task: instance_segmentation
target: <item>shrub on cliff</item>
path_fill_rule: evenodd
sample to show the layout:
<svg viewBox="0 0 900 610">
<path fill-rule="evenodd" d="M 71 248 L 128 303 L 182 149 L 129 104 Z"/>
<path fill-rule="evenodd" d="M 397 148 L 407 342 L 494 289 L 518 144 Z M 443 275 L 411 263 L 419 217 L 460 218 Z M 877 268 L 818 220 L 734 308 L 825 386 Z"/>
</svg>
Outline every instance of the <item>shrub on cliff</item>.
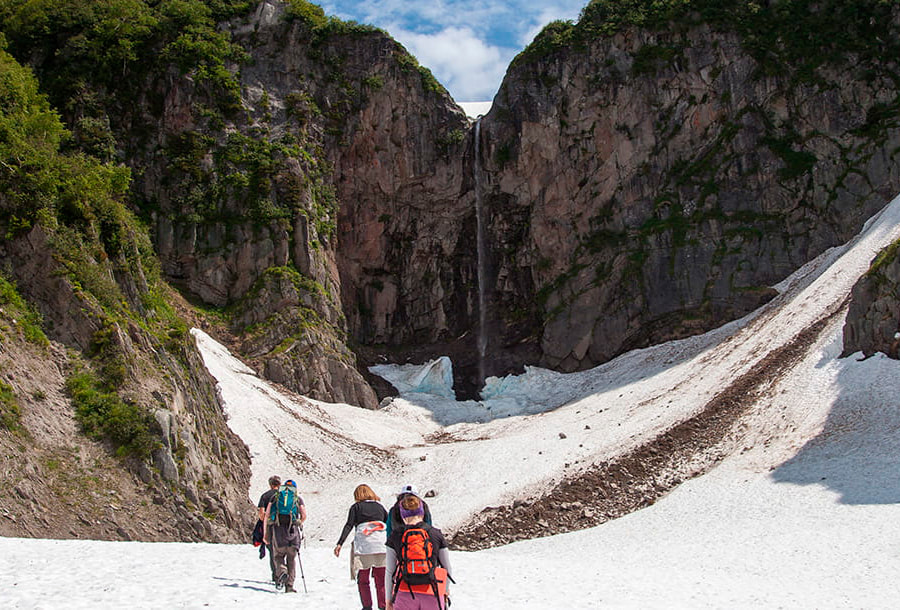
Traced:
<svg viewBox="0 0 900 610">
<path fill-rule="evenodd" d="M 845 60 L 852 53 L 864 58 L 888 57 L 900 47 L 897 38 L 896 3 L 889 0 L 782 0 L 775 2 L 760 0 L 733 0 L 725 3 L 720 0 L 592 0 L 582 11 L 578 22 L 553 22 L 516 58 L 516 62 L 530 61 L 565 48 L 585 48 L 591 41 L 608 37 L 632 26 L 660 32 L 677 33 L 703 23 L 715 29 L 738 32 L 745 48 L 770 74 L 786 71 L 806 80 L 812 79 L 818 66 Z"/>
</svg>

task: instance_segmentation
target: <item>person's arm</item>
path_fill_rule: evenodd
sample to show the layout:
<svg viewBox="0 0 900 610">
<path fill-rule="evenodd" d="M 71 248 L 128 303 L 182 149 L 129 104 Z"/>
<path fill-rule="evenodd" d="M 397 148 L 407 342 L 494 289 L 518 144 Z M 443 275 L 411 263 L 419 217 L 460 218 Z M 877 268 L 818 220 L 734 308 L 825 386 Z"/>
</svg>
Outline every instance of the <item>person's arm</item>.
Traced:
<svg viewBox="0 0 900 610">
<path fill-rule="evenodd" d="M 307 518 L 307 511 L 304 503 L 299 506 L 300 521 L 301 525 L 304 523 Z"/>
<path fill-rule="evenodd" d="M 263 522 L 263 540 L 264 544 L 269 545 L 268 535 L 269 531 L 269 527 L 270 513 L 272 505 L 273 504 L 269 503 L 265 510 Z"/>
<path fill-rule="evenodd" d="M 450 555 L 448 547 L 444 547 L 440 549 L 439 548 L 438 557 L 440 564 L 443 568 L 447 570 L 448 575 L 452 580 L 452 570 L 450 562 Z M 447 583 L 448 588 L 450 583 Z"/>
<path fill-rule="evenodd" d="M 267 505 L 266 499 L 267 491 L 260 498 L 258 505 L 258 518 L 261 522 L 265 519 L 265 513 Z"/>
<path fill-rule="evenodd" d="M 386 541 L 385 571 L 386 603 L 386 610 L 393 610 L 393 605 L 391 598 L 394 592 L 396 571 L 397 567 L 397 551 L 393 546 L 398 544 L 399 538 L 396 534 Z"/>
<path fill-rule="evenodd" d="M 334 555 L 338 557 L 343 544 L 355 525 L 357 509 L 357 504 L 353 504 L 348 512 L 348 517 L 334 550 Z"/>
<path fill-rule="evenodd" d="M 386 547 L 385 574 L 389 580 L 387 582 L 391 591 L 393 590 L 393 578 L 396 570 L 397 558 L 395 550 L 391 547 Z"/>
</svg>

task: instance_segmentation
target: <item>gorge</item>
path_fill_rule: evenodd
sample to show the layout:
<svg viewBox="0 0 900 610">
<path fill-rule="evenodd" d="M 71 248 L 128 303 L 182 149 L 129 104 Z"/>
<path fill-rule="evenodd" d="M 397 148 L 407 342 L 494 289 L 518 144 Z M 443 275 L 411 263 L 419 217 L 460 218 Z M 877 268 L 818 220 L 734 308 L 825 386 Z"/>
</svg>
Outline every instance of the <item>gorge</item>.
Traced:
<svg viewBox="0 0 900 610">
<path fill-rule="evenodd" d="M 16 406 L 0 433 L 6 455 L 29 454 L 6 487 L 23 511 L 42 501 L 36 483 L 77 469 L 102 526 L 55 514 L 65 531 L 113 537 L 235 539 L 253 511 L 245 500 L 250 456 L 227 426 L 211 379 L 201 366 L 188 327 L 198 326 L 217 336 L 264 377 L 306 397 L 375 409 L 393 390 L 369 372 L 370 365 L 451 358 L 458 398 L 476 397 L 485 379 L 536 365 L 560 372 L 584 371 L 631 350 L 700 334 L 755 310 L 777 295 L 773 286 L 826 250 L 846 241 L 900 189 L 900 13 L 894 3 L 787 0 L 780 2 L 588 2 L 578 22 L 553 22 L 512 62 L 489 113 L 472 123 L 429 72 L 384 31 L 330 17 L 305 0 L 152 3 L 65 0 L 30 11 L 18 2 L 0 3 L 5 97 L 0 209 L 5 369 Z M 899 322 L 897 247 L 889 248 L 857 294 L 848 327 L 848 349 L 889 350 Z M 87 458 L 104 463 L 110 489 L 150 489 L 122 494 L 146 511 L 149 531 L 130 531 L 108 514 Z M 125 439 L 88 415 L 110 405 L 133 414 Z M 53 362 L 36 390 L 20 362 Z M 13 433 L 19 410 L 34 439 Z M 21 329 L 30 318 L 45 337 Z M 80 416 L 76 419 L 72 396 L 84 398 Z"/>
</svg>

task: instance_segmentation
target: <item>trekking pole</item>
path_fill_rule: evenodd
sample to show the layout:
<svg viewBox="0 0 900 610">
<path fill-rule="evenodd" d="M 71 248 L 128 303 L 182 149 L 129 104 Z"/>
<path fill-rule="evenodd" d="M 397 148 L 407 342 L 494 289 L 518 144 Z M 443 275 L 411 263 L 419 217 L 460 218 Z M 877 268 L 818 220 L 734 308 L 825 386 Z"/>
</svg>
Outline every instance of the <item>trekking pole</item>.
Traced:
<svg viewBox="0 0 900 610">
<path fill-rule="evenodd" d="M 301 579 L 303 583 L 304 589 L 304 593 L 308 595 L 307 585 L 306 587 L 305 577 L 302 564 L 302 561 L 300 557 L 300 553 L 298 551 L 297 555 L 297 559 L 300 570 L 301 575 Z"/>
</svg>

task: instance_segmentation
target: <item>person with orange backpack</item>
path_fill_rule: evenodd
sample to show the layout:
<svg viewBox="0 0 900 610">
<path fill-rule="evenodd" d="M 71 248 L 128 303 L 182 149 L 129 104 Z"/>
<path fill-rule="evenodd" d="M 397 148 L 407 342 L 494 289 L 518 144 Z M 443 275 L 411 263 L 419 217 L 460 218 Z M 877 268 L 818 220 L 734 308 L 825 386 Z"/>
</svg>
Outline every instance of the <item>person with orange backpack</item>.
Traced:
<svg viewBox="0 0 900 610">
<path fill-rule="evenodd" d="M 425 513 L 422 501 L 416 495 L 408 495 L 401 500 L 399 509 L 403 522 L 402 527 L 393 530 L 386 544 L 386 572 L 392 574 L 392 595 L 387 604 L 387 610 L 446 610 L 450 603 L 448 594 L 449 582 L 453 582 L 448 545 L 441 531 L 424 522 Z"/>
</svg>

